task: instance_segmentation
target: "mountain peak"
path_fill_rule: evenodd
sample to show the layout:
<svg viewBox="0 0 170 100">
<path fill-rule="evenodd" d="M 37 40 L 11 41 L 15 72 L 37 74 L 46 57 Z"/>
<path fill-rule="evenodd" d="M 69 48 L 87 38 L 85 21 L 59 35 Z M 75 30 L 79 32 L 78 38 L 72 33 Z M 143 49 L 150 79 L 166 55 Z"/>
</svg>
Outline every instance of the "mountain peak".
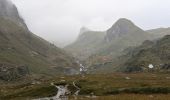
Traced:
<svg viewBox="0 0 170 100">
<path fill-rule="evenodd" d="M 130 33 L 134 33 L 136 31 L 143 31 L 138 27 L 131 21 L 125 18 L 120 18 L 111 28 L 107 30 L 106 39 L 107 41 L 111 41 L 112 39 L 116 37 L 120 37 Z"/>
<path fill-rule="evenodd" d="M 91 31 L 91 30 L 86 27 L 82 27 L 80 30 L 80 34 L 79 32 L 80 35 L 86 32 Z"/>
<path fill-rule="evenodd" d="M 115 24 L 124 25 L 128 25 L 126 24 L 130 25 L 134 25 L 132 21 L 128 19 L 124 18 L 120 18 Z"/>
</svg>

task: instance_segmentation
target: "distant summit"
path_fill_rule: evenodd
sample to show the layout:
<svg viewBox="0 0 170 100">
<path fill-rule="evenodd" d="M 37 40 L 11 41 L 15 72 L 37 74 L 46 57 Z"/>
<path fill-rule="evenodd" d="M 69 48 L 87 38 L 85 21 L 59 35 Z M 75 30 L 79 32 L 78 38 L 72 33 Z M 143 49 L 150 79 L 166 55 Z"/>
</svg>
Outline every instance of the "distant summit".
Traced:
<svg viewBox="0 0 170 100">
<path fill-rule="evenodd" d="M 91 31 L 91 30 L 86 27 L 82 27 L 80 30 L 79 35 L 80 35 L 86 32 Z"/>
<path fill-rule="evenodd" d="M 142 31 L 142 29 L 141 29 L 135 25 L 132 21 L 129 20 L 124 18 L 120 18 L 111 28 L 107 30 L 106 40 L 109 41 L 110 41 L 114 38 L 123 36 L 127 34 L 132 33 L 139 31 Z"/>
<path fill-rule="evenodd" d="M 24 21 L 19 14 L 17 9 L 15 5 L 10 1 L 12 0 L 0 0 L 0 18 L 3 18 L 8 19 L 16 23 L 20 26 L 21 26 L 26 29 L 27 29 L 27 27 Z"/>
<path fill-rule="evenodd" d="M 83 60 L 88 58 L 91 55 L 96 52 L 97 48 L 99 47 L 101 42 L 104 38 L 105 34 L 105 32 L 94 31 L 87 29 L 89 28 L 83 27 L 80 30 L 80 31 L 79 35 L 75 42 L 65 47 L 65 51 L 66 49 L 67 51 L 72 53 L 74 57 L 78 58 L 79 60 Z"/>
</svg>

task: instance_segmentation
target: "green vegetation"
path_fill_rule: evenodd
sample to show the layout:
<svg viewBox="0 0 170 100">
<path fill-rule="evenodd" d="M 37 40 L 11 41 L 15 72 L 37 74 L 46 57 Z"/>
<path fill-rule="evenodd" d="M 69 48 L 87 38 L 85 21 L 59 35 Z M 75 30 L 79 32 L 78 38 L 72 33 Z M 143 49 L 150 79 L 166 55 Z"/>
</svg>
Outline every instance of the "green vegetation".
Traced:
<svg viewBox="0 0 170 100">
<path fill-rule="evenodd" d="M 130 72 L 130 70 L 139 71 L 146 71 L 148 69 L 148 65 L 151 64 L 153 64 L 155 68 L 153 69 L 156 71 L 163 71 L 161 70 L 168 71 L 169 69 L 170 61 L 169 56 L 170 58 L 170 36 L 168 35 L 154 42 L 148 41 L 144 42 L 141 46 L 135 48 L 129 51 L 126 55 L 122 56 L 122 58 L 127 58 L 127 60 L 122 67 L 125 71 Z M 139 70 L 135 70 L 135 68 L 139 68 Z M 166 66 L 166 68 L 163 67 Z"/>
<path fill-rule="evenodd" d="M 119 95 L 104 96 L 97 97 L 99 96 L 91 98 L 90 97 L 82 96 L 78 97 L 78 100 L 168 100 L 170 97 L 170 95 L 162 94 L 151 95 L 139 94 L 117 94 Z M 73 98 L 69 99 L 72 100 L 76 100 Z"/>
<path fill-rule="evenodd" d="M 129 20 L 122 18 L 124 19 L 119 19 L 112 27 L 105 32 L 100 32 L 90 31 L 82 33 L 74 43 L 66 47 L 65 50 L 69 51 L 70 52 L 77 58 L 81 60 L 84 60 L 87 65 L 88 66 L 92 66 L 101 63 L 109 62 L 121 55 L 124 54 L 123 50 L 129 47 L 133 46 L 137 46 L 141 44 L 146 40 L 148 40 L 153 39 L 151 34 L 149 34 L 143 30 L 138 27 Z"/>
<path fill-rule="evenodd" d="M 103 38 L 104 40 L 105 32 L 92 31 L 88 31 L 86 32 L 85 32 L 79 35 L 79 36 L 76 41 L 72 44 L 68 45 L 70 46 L 65 47 L 65 51 L 66 50 L 71 53 L 74 55 L 72 56 L 74 56 L 80 60 L 82 60 L 86 59 L 91 55 L 95 53 L 98 49 L 100 49 Z"/>
<path fill-rule="evenodd" d="M 155 39 L 164 37 L 166 35 L 170 35 L 170 28 L 159 28 L 155 29 L 147 30 L 147 32 L 153 35 L 153 39 L 154 37 Z"/>
<path fill-rule="evenodd" d="M 77 64 L 75 63 L 74 58 L 65 53 L 64 51 L 56 47 L 45 40 L 37 36 L 20 26 L 16 23 L 8 19 L 2 18 L 0 18 L 0 63 L 2 64 L 6 63 L 8 64 L 12 64 L 16 66 L 22 66 L 20 65 L 28 66 L 29 69 L 32 75 L 33 74 L 52 75 L 61 74 L 65 71 L 66 73 L 67 71 L 69 75 L 71 73 L 69 69 L 75 69 L 77 68 Z M 62 70 L 60 70 L 61 68 L 62 66 Z"/>
<path fill-rule="evenodd" d="M 107 59 L 103 62 L 99 59 L 95 59 L 98 58 L 96 57 L 101 58 L 100 56 L 92 57 L 89 58 L 87 62 L 89 65 L 90 63 L 89 73 L 110 73 L 119 71 L 120 72 L 146 72 L 150 71 L 148 67 L 149 64 L 153 64 L 154 68 L 153 67 L 152 71 L 160 72 L 162 71 L 166 72 L 170 70 L 170 59 L 169 61 L 170 53 L 170 36 L 168 35 L 167 35 L 162 38 L 154 41 L 151 41 L 147 40 L 142 43 L 142 45 L 134 47 L 130 47 L 122 51 L 122 55 L 116 58 L 112 59 Z"/>
<path fill-rule="evenodd" d="M 69 87 L 68 87 L 72 94 L 76 91 L 76 89 L 71 82 L 75 81 L 76 85 L 78 85 L 81 89 L 80 93 L 80 97 L 86 98 L 86 96 L 93 94 L 99 97 L 96 98 L 110 98 L 119 97 L 120 99 L 120 95 L 124 98 L 124 96 L 131 95 L 133 95 L 135 98 L 140 97 L 146 98 L 150 95 L 154 95 L 155 98 L 161 96 L 159 95 L 164 95 L 170 98 L 169 94 L 170 92 L 170 84 L 169 75 L 164 73 L 139 73 L 127 74 L 119 73 L 115 73 L 113 74 L 98 74 L 88 75 L 84 78 L 80 76 L 66 76 L 56 77 L 56 78 L 44 81 L 39 84 L 31 85 L 33 84 L 29 84 L 21 85 L 23 84 L 11 85 L 1 85 L 1 94 L 0 98 L 9 99 L 16 99 L 16 100 L 20 98 L 30 98 L 49 97 L 54 96 L 57 92 L 56 88 L 50 85 L 51 81 L 58 85 L 61 84 L 69 84 Z M 129 76 L 129 79 L 125 78 Z M 61 81 L 61 80 L 65 80 L 66 81 Z M 129 99 L 124 99 L 126 100 L 128 100 Z M 162 99 L 157 99 L 160 100 Z"/>
</svg>

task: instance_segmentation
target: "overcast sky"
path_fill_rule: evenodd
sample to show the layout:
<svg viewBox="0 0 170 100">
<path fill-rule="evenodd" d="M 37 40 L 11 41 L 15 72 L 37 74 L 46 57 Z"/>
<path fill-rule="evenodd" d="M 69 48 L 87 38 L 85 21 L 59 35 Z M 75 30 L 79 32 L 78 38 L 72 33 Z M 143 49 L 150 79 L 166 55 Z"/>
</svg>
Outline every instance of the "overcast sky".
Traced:
<svg viewBox="0 0 170 100">
<path fill-rule="evenodd" d="M 34 33 L 46 39 L 47 40 L 54 41 L 60 43 L 70 42 L 75 40 L 75 39 L 79 33 L 79 29 L 83 26 L 87 27 L 90 29 L 100 31 L 104 31 L 106 30 L 114 24 L 114 22 L 120 18 L 127 18 L 131 20 L 137 25 L 143 29 L 150 29 L 160 27 L 169 27 L 170 25 L 170 0 L 12 0 L 16 5 L 17 6 L 20 13 L 23 17 L 27 24 L 30 30 Z"/>
</svg>

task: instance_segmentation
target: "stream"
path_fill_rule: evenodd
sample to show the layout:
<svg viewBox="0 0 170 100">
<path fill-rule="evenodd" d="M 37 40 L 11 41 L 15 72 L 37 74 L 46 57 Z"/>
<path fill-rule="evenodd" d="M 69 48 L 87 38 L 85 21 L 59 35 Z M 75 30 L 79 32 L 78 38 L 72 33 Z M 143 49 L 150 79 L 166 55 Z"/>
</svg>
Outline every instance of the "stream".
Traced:
<svg viewBox="0 0 170 100">
<path fill-rule="evenodd" d="M 55 83 L 51 83 L 52 86 L 55 86 L 56 89 L 58 89 L 58 91 L 56 95 L 52 97 L 48 97 L 36 99 L 32 99 L 35 100 L 68 100 L 68 96 L 67 96 L 69 93 L 69 91 L 67 87 L 68 87 L 68 85 L 62 86 L 64 85 L 57 85 L 59 86 L 55 85 L 53 84 Z"/>
<path fill-rule="evenodd" d="M 68 96 L 70 93 L 70 91 L 68 89 L 68 85 L 62 86 L 64 85 L 57 85 L 59 86 L 55 85 L 53 84 L 55 83 L 51 83 L 51 85 L 56 87 L 58 90 L 57 94 L 56 95 L 52 97 L 48 97 L 36 99 L 32 99 L 35 100 L 68 100 Z M 77 95 L 78 96 L 81 89 L 77 86 L 76 87 L 75 81 L 72 83 L 73 85 L 77 90 L 74 94 L 75 95 L 73 95 L 75 99 L 77 99 Z"/>
<path fill-rule="evenodd" d="M 52 81 L 51 85 L 55 87 L 58 91 L 56 95 L 52 97 L 48 97 L 36 99 L 32 99 L 35 100 L 69 100 L 68 97 L 68 96 L 70 93 L 69 89 L 68 91 L 68 87 L 69 85 L 68 84 L 64 86 L 65 85 L 55 85 Z M 77 99 L 77 95 L 78 96 L 81 89 L 76 85 L 75 81 L 73 81 L 72 84 L 77 90 L 74 94 L 75 95 L 73 95 L 75 100 Z M 76 62 L 79 64 L 80 68 L 80 70 L 79 70 L 81 75 L 84 77 L 84 74 L 87 69 L 78 61 Z"/>
</svg>

